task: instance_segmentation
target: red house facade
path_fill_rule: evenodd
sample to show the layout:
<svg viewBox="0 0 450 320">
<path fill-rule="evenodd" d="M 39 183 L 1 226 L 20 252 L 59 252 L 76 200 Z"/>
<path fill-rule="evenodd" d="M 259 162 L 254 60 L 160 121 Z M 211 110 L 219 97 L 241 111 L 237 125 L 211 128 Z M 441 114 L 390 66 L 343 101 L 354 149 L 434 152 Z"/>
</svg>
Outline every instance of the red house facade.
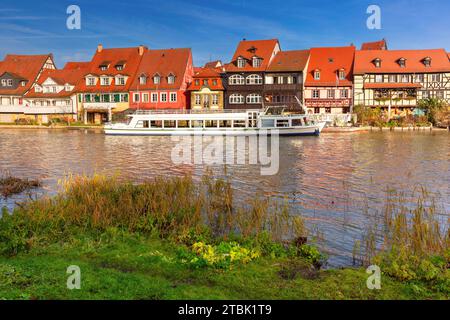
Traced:
<svg viewBox="0 0 450 320">
<path fill-rule="evenodd" d="M 188 86 L 192 81 L 194 70 L 191 48 L 179 48 L 177 49 L 166 49 L 150 50 L 146 51 L 141 61 L 138 71 L 130 89 L 130 108 L 135 109 L 186 109 L 190 108 L 190 100 Z"/>
</svg>

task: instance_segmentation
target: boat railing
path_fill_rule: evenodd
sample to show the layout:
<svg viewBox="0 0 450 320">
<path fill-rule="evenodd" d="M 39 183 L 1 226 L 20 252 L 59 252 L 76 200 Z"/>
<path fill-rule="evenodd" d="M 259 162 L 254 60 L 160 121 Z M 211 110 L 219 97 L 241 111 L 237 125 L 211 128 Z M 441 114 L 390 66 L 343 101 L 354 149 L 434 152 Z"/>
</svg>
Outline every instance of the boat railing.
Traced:
<svg viewBox="0 0 450 320">
<path fill-rule="evenodd" d="M 176 109 L 170 110 L 164 109 L 166 110 L 136 110 L 134 114 L 135 115 L 142 115 L 169 114 L 207 114 L 230 113 L 244 113 L 250 111 L 256 111 L 260 112 L 262 110 L 249 110 L 227 109 L 214 110 L 208 109 L 209 110 L 201 109 L 203 110 L 184 109 Z"/>
</svg>

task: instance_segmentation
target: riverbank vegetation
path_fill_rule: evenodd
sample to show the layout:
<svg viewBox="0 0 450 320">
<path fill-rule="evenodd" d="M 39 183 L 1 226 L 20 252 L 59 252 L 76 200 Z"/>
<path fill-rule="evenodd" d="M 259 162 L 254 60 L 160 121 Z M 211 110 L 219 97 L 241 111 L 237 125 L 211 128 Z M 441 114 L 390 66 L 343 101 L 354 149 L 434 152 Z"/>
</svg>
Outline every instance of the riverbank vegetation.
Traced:
<svg viewBox="0 0 450 320">
<path fill-rule="evenodd" d="M 433 264 L 436 277 L 402 278 L 390 271 L 383 274 L 381 290 L 369 290 L 366 285 L 367 275 L 364 268 L 351 268 L 343 270 L 321 270 L 326 258 L 312 242 L 301 216 L 290 214 L 288 202 L 258 195 L 246 202 L 236 201 L 230 182 L 206 175 L 201 182 L 195 182 L 191 177 L 171 178 L 159 178 L 140 184 L 123 181 L 116 177 L 96 176 L 90 177 L 71 177 L 61 182 L 62 190 L 56 197 L 40 199 L 22 204 L 11 213 L 4 209 L 0 225 L 0 298 L 51 299 L 69 298 L 202 299 L 383 299 L 448 298 L 448 234 L 434 238 L 435 227 L 424 230 L 416 236 L 424 241 L 419 247 L 408 245 L 415 242 L 412 231 L 401 224 L 392 217 L 392 230 L 403 230 L 393 236 L 411 236 L 411 242 L 406 242 L 409 255 L 420 247 L 424 254 L 417 257 Z M 82 290 L 67 290 L 65 269 L 71 265 L 80 266 L 82 277 Z M 370 255 L 370 262 L 378 258 L 382 268 L 394 264 L 386 258 L 393 247 L 387 244 L 382 256 Z M 424 210 L 416 219 L 424 222 L 429 212 Z M 428 244 L 435 249 L 428 253 Z"/>
<path fill-rule="evenodd" d="M 18 194 L 31 189 L 37 188 L 41 186 L 41 182 L 37 180 L 29 179 L 24 179 L 12 176 L 7 173 L 3 173 L 0 177 L 0 195 L 6 198 L 14 194 Z"/>
<path fill-rule="evenodd" d="M 360 105 L 354 106 L 354 112 L 357 117 L 357 124 L 362 126 L 385 127 L 427 127 L 432 125 L 438 127 L 443 127 L 445 128 L 450 126 L 450 112 L 448 104 L 445 101 L 434 98 L 418 100 L 417 108 L 420 112 L 413 114 L 405 114 L 388 117 L 387 112 L 383 111 L 379 106 L 374 108 L 369 106 Z"/>
</svg>

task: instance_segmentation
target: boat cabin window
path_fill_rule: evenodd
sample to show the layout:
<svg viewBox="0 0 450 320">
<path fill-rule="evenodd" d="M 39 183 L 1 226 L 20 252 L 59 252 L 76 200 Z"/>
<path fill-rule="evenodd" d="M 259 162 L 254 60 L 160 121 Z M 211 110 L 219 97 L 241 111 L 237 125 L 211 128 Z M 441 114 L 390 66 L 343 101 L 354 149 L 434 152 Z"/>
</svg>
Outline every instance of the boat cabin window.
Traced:
<svg viewBox="0 0 450 320">
<path fill-rule="evenodd" d="M 218 123 L 217 120 L 205 120 L 205 127 L 208 128 L 217 128 Z"/>
<path fill-rule="evenodd" d="M 220 120 L 219 123 L 219 127 L 224 128 L 231 128 L 232 125 L 232 121 L 230 120 Z"/>
<path fill-rule="evenodd" d="M 162 128 L 162 121 L 160 120 L 151 120 L 150 123 L 152 128 Z"/>
<path fill-rule="evenodd" d="M 164 120 L 164 128 L 175 128 L 176 126 L 176 121 L 174 120 Z"/>
<path fill-rule="evenodd" d="M 190 127 L 189 122 L 189 120 L 178 120 L 177 123 L 178 121 L 177 127 L 180 128 L 188 128 Z"/>
<path fill-rule="evenodd" d="M 270 128 L 274 127 L 274 121 L 275 123 L 274 119 L 262 119 L 262 127 L 265 128 Z"/>
<path fill-rule="evenodd" d="M 135 127 L 138 128 L 149 128 L 149 121 L 147 120 L 141 120 L 137 122 Z"/>
<path fill-rule="evenodd" d="M 240 127 L 238 128 L 244 127 L 244 128 L 246 127 L 246 123 L 245 120 L 234 120 L 233 127 Z"/>
<path fill-rule="evenodd" d="M 299 119 L 294 119 L 290 120 L 292 121 L 292 126 L 295 127 L 303 126 L 303 122 L 301 118 Z"/>
<path fill-rule="evenodd" d="M 197 128 L 202 128 L 203 126 L 203 120 L 192 120 L 192 127 Z"/>
<path fill-rule="evenodd" d="M 289 127 L 289 120 L 277 120 L 276 123 L 276 127 Z"/>
</svg>

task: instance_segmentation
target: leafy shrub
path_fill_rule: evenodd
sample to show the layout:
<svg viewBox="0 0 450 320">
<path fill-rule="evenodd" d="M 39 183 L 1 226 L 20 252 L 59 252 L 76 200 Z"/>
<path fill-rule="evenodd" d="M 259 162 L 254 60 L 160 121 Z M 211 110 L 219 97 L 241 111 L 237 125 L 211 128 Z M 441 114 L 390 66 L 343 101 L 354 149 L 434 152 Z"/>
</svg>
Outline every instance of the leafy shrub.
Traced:
<svg viewBox="0 0 450 320">
<path fill-rule="evenodd" d="M 187 263 L 194 268 L 211 267 L 225 269 L 230 269 L 233 265 L 243 263 L 241 264 L 246 264 L 260 256 L 260 252 L 256 250 L 246 248 L 235 242 L 222 242 L 217 245 L 210 245 L 203 242 L 197 242 L 191 246 L 190 250 L 180 249 L 178 253 L 178 256 L 182 263 Z"/>
</svg>

